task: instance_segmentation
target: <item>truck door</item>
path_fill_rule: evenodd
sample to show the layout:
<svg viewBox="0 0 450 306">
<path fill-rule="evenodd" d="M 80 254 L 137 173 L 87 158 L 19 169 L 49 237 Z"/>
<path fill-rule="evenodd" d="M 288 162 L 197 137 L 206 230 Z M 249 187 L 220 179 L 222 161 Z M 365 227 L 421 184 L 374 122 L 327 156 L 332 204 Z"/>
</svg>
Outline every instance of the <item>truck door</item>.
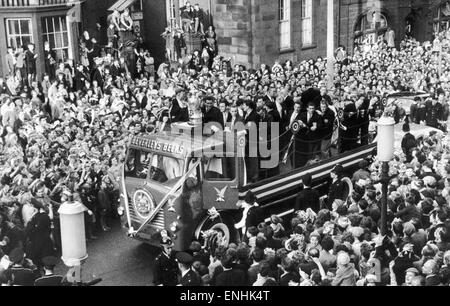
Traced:
<svg viewBox="0 0 450 306">
<path fill-rule="evenodd" d="M 237 204 L 239 193 L 239 176 L 237 164 L 239 158 L 235 157 L 213 157 L 206 160 L 203 164 L 203 183 L 202 187 L 203 189 L 204 209 L 210 209 L 214 207 L 218 210 L 229 209 L 237 209 L 236 202 Z"/>
</svg>

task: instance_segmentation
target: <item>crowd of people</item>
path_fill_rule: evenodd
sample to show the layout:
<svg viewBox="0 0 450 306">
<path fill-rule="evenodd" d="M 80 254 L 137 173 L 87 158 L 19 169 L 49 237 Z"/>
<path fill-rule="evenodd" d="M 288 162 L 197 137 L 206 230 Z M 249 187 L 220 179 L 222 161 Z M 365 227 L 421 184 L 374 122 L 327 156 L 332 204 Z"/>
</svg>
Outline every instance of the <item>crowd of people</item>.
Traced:
<svg viewBox="0 0 450 306">
<path fill-rule="evenodd" d="M 86 237 L 95 240 L 98 233 L 110 230 L 107 217 L 116 217 L 116 206 L 119 195 L 120 165 L 124 162 L 127 142 L 135 135 L 165 131 L 172 123 L 189 121 L 193 105 L 202 109 L 203 123 L 216 122 L 223 128 L 236 123 L 278 122 L 286 130 L 284 144 L 288 144 L 293 123 L 302 121 L 294 147 L 304 155 L 291 157 L 296 167 L 302 166 L 319 152 L 331 155 L 336 117 L 341 117 L 339 126 L 343 151 L 366 143 L 370 120 L 376 120 L 385 109 L 383 101 L 388 94 L 400 91 L 424 91 L 432 95 L 424 105 L 424 123 L 441 128 L 448 119 L 448 102 L 450 91 L 450 63 L 444 55 L 442 61 L 431 45 L 421 44 L 412 39 L 404 40 L 399 50 L 388 48 L 384 42 L 356 50 L 350 57 L 342 49 L 336 57 L 334 89 L 326 90 L 326 60 L 317 58 L 295 64 L 289 61 L 253 70 L 240 65 L 232 66 L 230 61 L 217 55 L 210 61 L 202 60 L 200 50 L 173 63 L 162 64 L 157 70 L 141 37 L 135 40 L 135 61 L 125 57 L 121 51 L 123 44 L 116 45 L 117 34 L 123 43 L 131 29 L 124 29 L 120 24 L 128 22 L 127 13 L 122 17 L 115 12 L 111 19 L 110 41 L 107 46 L 99 46 L 96 39 L 85 33 L 79 42 L 83 51 L 79 59 L 56 63 L 51 51 L 46 49 L 46 74 L 38 80 L 33 66 L 34 50 L 30 45 L 24 66 L 20 66 L 20 56 L 9 49 L 15 61 L 9 75 L 0 78 L 1 113 L 0 154 L 0 256 L 3 260 L 0 269 L 0 283 L 33 284 L 31 274 L 49 273 L 60 243 L 58 208 L 62 203 L 77 201 L 86 206 Z M 399 219 L 391 220 L 393 229 L 389 237 L 372 242 L 377 233 L 378 193 L 374 191 L 376 179 L 373 175 L 356 183 L 362 186 L 349 202 L 333 203 L 333 210 L 302 213 L 291 222 L 292 230 L 284 231 L 280 221 L 275 218 L 270 226 L 248 227 L 246 245 L 218 246 L 213 252 L 193 243 L 194 258 L 203 253 L 200 267 L 194 266 L 208 284 L 226 284 L 220 274 L 250 265 L 244 272 L 252 271 L 245 284 L 266 284 L 281 282 L 280 275 L 292 277 L 287 283 L 312 284 L 326 283 L 328 278 L 322 272 L 333 275 L 331 283 L 338 284 L 337 278 L 345 279 L 346 284 L 359 278 L 365 282 L 386 283 L 390 263 L 422 255 L 422 259 L 414 262 L 418 277 L 424 275 L 437 281 L 437 270 L 447 271 L 448 256 L 438 257 L 441 251 L 446 251 L 447 228 L 446 172 L 438 167 L 447 165 L 446 139 L 430 143 L 431 138 L 423 140 L 410 148 L 411 165 L 391 188 L 391 212 Z M 258 163 L 251 162 L 251 180 L 262 179 Z M 30 271 L 24 283 L 10 271 Z M 403 270 L 396 274 L 397 284 L 402 285 Z M 180 252 L 182 262 L 189 262 L 191 258 Z M 434 173 L 435 184 L 423 173 Z M 319 261 L 322 253 L 327 257 L 326 264 Z M 369 271 L 378 260 L 379 270 Z M 425 266 L 431 266 L 431 273 L 426 272 Z M 354 271 L 359 271 L 358 277 L 352 278 Z M 397 165 L 402 170 L 400 156 Z M 444 284 L 448 279 L 439 278 Z M 406 254 L 412 245 L 413 251 Z"/>
<path fill-rule="evenodd" d="M 450 193 L 450 138 L 434 134 L 429 137 L 417 139 L 413 151 L 413 159 L 408 163 L 403 152 L 396 152 L 395 159 L 390 163 L 392 179 L 388 189 L 388 230 L 385 236 L 380 235 L 381 221 L 381 166 L 379 162 L 361 161 L 360 168 L 352 177 L 355 188 L 350 197 L 334 196 L 330 207 L 321 206 L 317 192 L 310 189 L 311 175 L 307 174 L 302 178 L 305 187 L 298 197 L 295 216 L 288 221 L 273 215 L 269 222 L 258 223 L 256 218 L 250 217 L 243 242 L 228 244 L 222 232 L 216 230 L 205 233 L 203 242 L 193 241 L 188 252 L 174 253 L 170 239 L 162 239 L 162 254 L 156 259 L 155 285 L 210 286 L 435 286 L 450 284 L 450 211 L 449 207 Z M 245 205 L 251 206 L 249 215 L 258 215 L 257 199 L 250 191 L 245 198 Z M 331 175 L 337 182 L 342 176 L 343 166 L 337 165 Z"/>
</svg>

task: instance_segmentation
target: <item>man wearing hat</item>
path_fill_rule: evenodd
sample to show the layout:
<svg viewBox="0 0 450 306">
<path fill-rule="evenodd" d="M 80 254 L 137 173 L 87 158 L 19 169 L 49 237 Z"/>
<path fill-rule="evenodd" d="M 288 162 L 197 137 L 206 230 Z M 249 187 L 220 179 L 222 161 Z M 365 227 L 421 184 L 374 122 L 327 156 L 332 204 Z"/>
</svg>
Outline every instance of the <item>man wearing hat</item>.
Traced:
<svg viewBox="0 0 450 306">
<path fill-rule="evenodd" d="M 22 248 L 16 248 L 9 253 L 9 259 L 12 263 L 12 265 L 9 269 L 5 271 L 5 275 L 7 279 L 9 284 L 13 286 L 33 286 L 35 281 L 40 275 L 38 270 L 29 260 L 25 259 L 25 255 Z"/>
<path fill-rule="evenodd" d="M 303 186 L 303 190 L 298 194 L 295 207 L 295 211 L 305 210 L 311 208 L 314 212 L 318 212 L 320 209 L 320 196 L 317 190 L 311 188 L 312 182 L 312 177 L 310 173 L 307 173 L 302 179 Z"/>
<path fill-rule="evenodd" d="M 329 190 L 328 199 L 328 208 L 330 209 L 332 205 L 335 200 L 341 200 L 346 201 L 345 196 L 345 184 L 342 180 L 344 174 L 344 170 L 343 166 L 338 164 L 331 172 L 332 183 Z"/>
<path fill-rule="evenodd" d="M 62 276 L 58 275 L 54 275 L 54 269 L 58 262 L 57 258 L 53 256 L 47 256 L 42 259 L 42 262 L 44 266 L 44 276 L 41 277 L 35 280 L 34 285 L 37 286 L 49 286 L 51 287 L 62 286 L 63 278 Z"/>
<path fill-rule="evenodd" d="M 170 237 L 162 237 L 160 242 L 162 250 L 161 254 L 157 257 L 155 262 L 154 277 L 153 283 L 157 286 L 177 286 L 178 282 L 179 269 L 175 253 L 173 250 L 173 243 Z"/>
<path fill-rule="evenodd" d="M 426 103 L 425 112 L 425 117 L 426 125 L 435 128 L 439 128 L 440 124 L 439 122 L 441 118 L 443 113 L 443 109 L 442 104 L 440 104 L 437 100 L 433 99 L 430 98 Z"/>
<path fill-rule="evenodd" d="M 178 266 L 181 273 L 181 279 L 179 283 L 179 286 L 201 286 L 202 282 L 200 277 L 192 268 L 193 259 L 192 255 L 189 254 L 184 252 L 181 252 L 177 253 L 176 258 L 178 262 Z"/>
</svg>

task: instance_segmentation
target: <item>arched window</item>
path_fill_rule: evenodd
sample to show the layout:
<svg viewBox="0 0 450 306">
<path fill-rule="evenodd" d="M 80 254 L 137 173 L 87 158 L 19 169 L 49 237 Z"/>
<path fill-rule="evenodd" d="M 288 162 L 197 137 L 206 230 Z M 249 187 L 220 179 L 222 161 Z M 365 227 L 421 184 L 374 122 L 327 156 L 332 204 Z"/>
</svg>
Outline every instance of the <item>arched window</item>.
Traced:
<svg viewBox="0 0 450 306">
<path fill-rule="evenodd" d="M 435 32 L 439 32 L 450 29 L 450 1 L 443 1 L 438 10 L 438 14 L 437 16 L 434 20 L 434 28 Z"/>
<path fill-rule="evenodd" d="M 357 22 L 355 26 L 355 42 L 360 43 L 367 38 L 370 40 L 375 39 L 376 35 L 375 35 L 378 31 L 378 35 L 383 35 L 387 31 L 388 25 L 387 18 L 383 13 L 372 11 L 363 14 L 359 17 Z"/>
</svg>

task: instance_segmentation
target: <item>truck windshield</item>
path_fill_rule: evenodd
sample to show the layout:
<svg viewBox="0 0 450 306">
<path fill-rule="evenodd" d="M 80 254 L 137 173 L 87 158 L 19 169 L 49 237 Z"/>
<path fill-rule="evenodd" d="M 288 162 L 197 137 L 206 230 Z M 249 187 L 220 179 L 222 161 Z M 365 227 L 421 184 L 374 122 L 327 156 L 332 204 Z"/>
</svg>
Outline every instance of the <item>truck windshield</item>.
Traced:
<svg viewBox="0 0 450 306">
<path fill-rule="evenodd" d="M 167 184 L 169 185 L 177 179 L 182 177 L 184 173 L 184 161 L 171 157 L 148 152 L 141 151 L 134 149 L 130 149 L 128 154 L 127 161 L 125 165 L 125 176 L 128 177 L 140 179 L 148 179 L 163 184 Z"/>
<path fill-rule="evenodd" d="M 152 155 L 151 161 L 150 180 L 161 183 L 170 185 L 171 183 L 176 181 L 183 176 L 184 172 L 184 161 L 182 160 L 167 156 L 156 154 Z"/>
<path fill-rule="evenodd" d="M 125 176 L 128 177 L 140 179 L 146 179 L 148 175 L 149 165 L 149 158 L 151 157 L 151 153 L 144 152 L 134 149 L 130 149 L 128 153 L 127 160 L 125 164 Z"/>
</svg>

